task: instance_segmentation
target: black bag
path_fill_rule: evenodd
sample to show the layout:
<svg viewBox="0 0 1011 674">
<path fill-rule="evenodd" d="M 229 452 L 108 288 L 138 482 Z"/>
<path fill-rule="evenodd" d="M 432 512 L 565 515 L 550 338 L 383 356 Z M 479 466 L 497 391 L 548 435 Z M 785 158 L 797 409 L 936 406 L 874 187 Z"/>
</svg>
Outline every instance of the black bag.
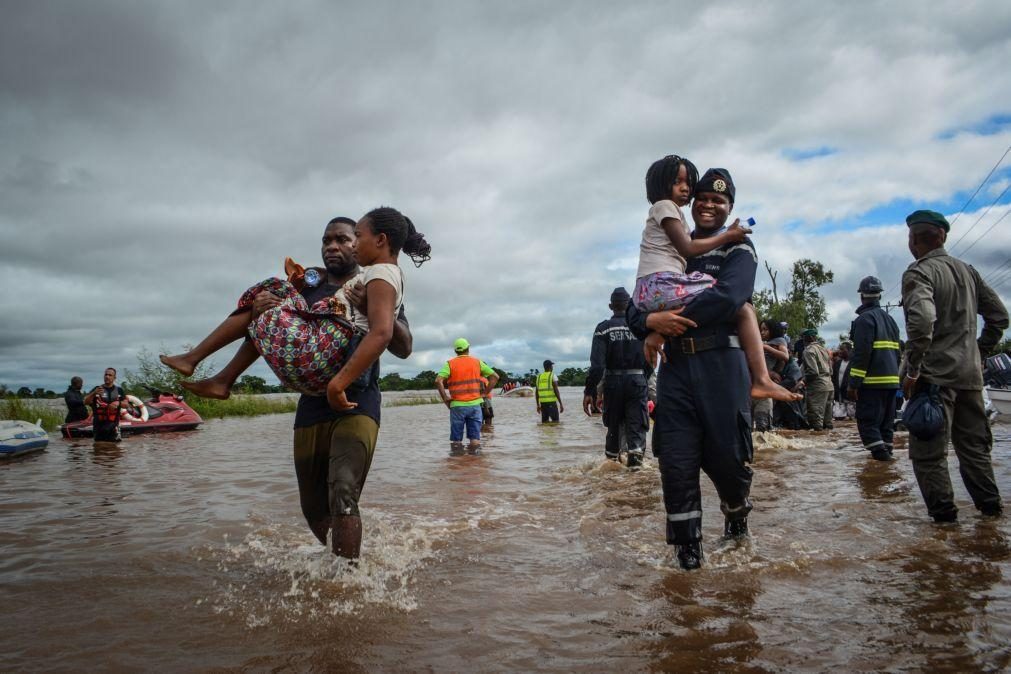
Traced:
<svg viewBox="0 0 1011 674">
<path fill-rule="evenodd" d="M 931 384 L 914 394 L 902 411 L 902 422 L 913 436 L 922 441 L 930 441 L 945 431 L 944 410 L 938 386 Z"/>
</svg>

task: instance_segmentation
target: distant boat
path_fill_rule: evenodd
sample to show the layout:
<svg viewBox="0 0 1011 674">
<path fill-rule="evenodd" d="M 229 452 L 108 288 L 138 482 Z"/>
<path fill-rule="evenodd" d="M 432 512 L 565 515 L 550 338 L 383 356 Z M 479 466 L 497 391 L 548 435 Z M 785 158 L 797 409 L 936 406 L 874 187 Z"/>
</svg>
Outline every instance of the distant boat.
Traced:
<svg viewBox="0 0 1011 674">
<path fill-rule="evenodd" d="M 34 424 L 19 420 L 8 420 L 0 421 L 0 458 L 8 458 L 43 450 L 48 446 L 49 440 L 48 433 L 42 428 L 40 419 Z"/>
<path fill-rule="evenodd" d="M 986 390 L 992 405 L 1001 415 L 1011 416 L 1011 389 L 988 387 Z"/>
<path fill-rule="evenodd" d="M 154 391 L 151 399 L 145 403 L 134 396 L 127 394 L 127 400 L 138 414 L 131 414 L 124 408 L 119 427 L 122 435 L 152 432 L 168 432 L 192 430 L 197 428 L 203 421 L 199 414 L 187 405 L 180 395 Z M 67 423 L 60 427 L 65 438 L 93 437 L 93 420 L 90 416 L 83 420 Z"/>
<path fill-rule="evenodd" d="M 514 397 L 532 397 L 534 394 L 534 388 L 530 386 L 522 386 L 500 393 L 499 396 Z"/>
</svg>

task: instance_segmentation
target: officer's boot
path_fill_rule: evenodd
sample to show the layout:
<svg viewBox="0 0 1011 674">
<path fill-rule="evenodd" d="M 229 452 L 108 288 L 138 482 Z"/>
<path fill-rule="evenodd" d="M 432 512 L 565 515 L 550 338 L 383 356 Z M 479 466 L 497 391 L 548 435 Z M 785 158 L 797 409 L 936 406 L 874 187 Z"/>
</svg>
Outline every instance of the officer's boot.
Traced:
<svg viewBox="0 0 1011 674">
<path fill-rule="evenodd" d="M 879 461 L 890 461 L 893 459 L 892 455 L 884 445 L 879 445 L 870 451 L 872 458 Z"/>
<path fill-rule="evenodd" d="M 680 567 L 685 570 L 692 570 L 700 568 L 704 556 L 702 549 L 701 541 L 696 541 L 687 544 L 677 545 L 677 550 L 676 554 Z"/>
<path fill-rule="evenodd" d="M 627 464 L 628 468 L 637 468 L 642 465 L 643 457 L 642 453 L 636 452 L 629 452 L 627 455 Z"/>
<path fill-rule="evenodd" d="M 728 519 L 730 518 L 725 519 L 724 537 L 730 539 L 740 539 L 748 536 L 749 532 L 747 518 Z"/>
<path fill-rule="evenodd" d="M 335 555 L 353 560 L 360 556 L 360 552 L 362 533 L 361 518 L 356 515 L 337 515 L 333 517 L 332 527 L 333 531 L 332 538 L 332 550 Z"/>
</svg>

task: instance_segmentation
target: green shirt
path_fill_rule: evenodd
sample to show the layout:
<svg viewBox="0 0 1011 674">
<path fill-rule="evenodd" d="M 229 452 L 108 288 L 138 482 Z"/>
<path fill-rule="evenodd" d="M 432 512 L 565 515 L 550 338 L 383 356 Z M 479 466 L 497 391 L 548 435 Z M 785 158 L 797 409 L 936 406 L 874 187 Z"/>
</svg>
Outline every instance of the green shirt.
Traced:
<svg viewBox="0 0 1011 674">
<path fill-rule="evenodd" d="M 471 401 L 458 401 L 454 400 L 450 403 L 450 407 L 478 406 L 482 404 L 483 398 L 480 397 Z M 482 360 L 480 360 L 480 372 L 483 377 L 488 377 L 497 373 Z M 437 376 L 448 379 L 450 375 L 450 368 L 449 361 L 446 361 L 441 369 L 438 371 Z"/>
</svg>

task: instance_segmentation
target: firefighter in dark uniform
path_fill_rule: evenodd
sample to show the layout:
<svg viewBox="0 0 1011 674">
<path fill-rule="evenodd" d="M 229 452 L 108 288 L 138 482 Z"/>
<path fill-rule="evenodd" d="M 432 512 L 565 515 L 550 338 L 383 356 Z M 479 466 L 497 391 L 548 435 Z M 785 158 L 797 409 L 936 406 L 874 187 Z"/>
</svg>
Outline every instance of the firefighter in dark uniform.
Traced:
<svg viewBox="0 0 1011 674">
<path fill-rule="evenodd" d="M 758 259 L 751 240 L 730 244 L 688 260 L 686 272 L 700 271 L 715 276 L 717 283 L 694 298 L 679 315 L 669 311 L 641 313 L 630 303 L 627 316 L 632 333 L 645 341 L 648 362 L 662 345 L 652 446 L 659 463 L 667 519 L 666 532 L 668 544 L 676 545 L 678 562 L 683 569 L 697 569 L 702 563 L 702 546 L 700 468 L 713 482 L 720 497 L 727 537 L 742 537 L 748 534 L 747 517 L 752 507 L 749 497 L 752 478 L 752 456 L 750 374 L 736 331 L 737 313 L 753 294 Z M 720 231 L 733 208 L 735 189 L 728 170 L 712 168 L 698 182 L 692 209 L 696 238 L 712 236 Z"/>
<path fill-rule="evenodd" d="M 881 281 L 872 275 L 861 280 L 858 290 L 863 304 L 856 311 L 858 316 L 851 325 L 850 334 L 853 344 L 847 396 L 856 402 L 856 418 L 861 441 L 874 459 L 881 461 L 893 460 L 894 421 L 896 412 L 896 391 L 900 387 L 899 370 L 899 329 L 896 323 L 880 305 L 880 297 L 883 289 Z"/>
<path fill-rule="evenodd" d="M 612 317 L 596 325 L 591 348 L 591 362 L 584 392 L 583 408 L 587 415 L 591 415 L 598 385 L 603 380 L 604 409 L 603 420 L 607 428 L 604 453 L 609 459 L 618 460 L 622 431 L 627 441 L 627 465 L 631 468 L 641 465 L 645 447 L 648 428 L 648 381 L 651 371 L 645 360 L 642 342 L 633 335 L 627 326 L 625 314 L 630 298 L 624 287 L 618 287 L 611 293 L 609 306 L 613 313 Z"/>
</svg>

